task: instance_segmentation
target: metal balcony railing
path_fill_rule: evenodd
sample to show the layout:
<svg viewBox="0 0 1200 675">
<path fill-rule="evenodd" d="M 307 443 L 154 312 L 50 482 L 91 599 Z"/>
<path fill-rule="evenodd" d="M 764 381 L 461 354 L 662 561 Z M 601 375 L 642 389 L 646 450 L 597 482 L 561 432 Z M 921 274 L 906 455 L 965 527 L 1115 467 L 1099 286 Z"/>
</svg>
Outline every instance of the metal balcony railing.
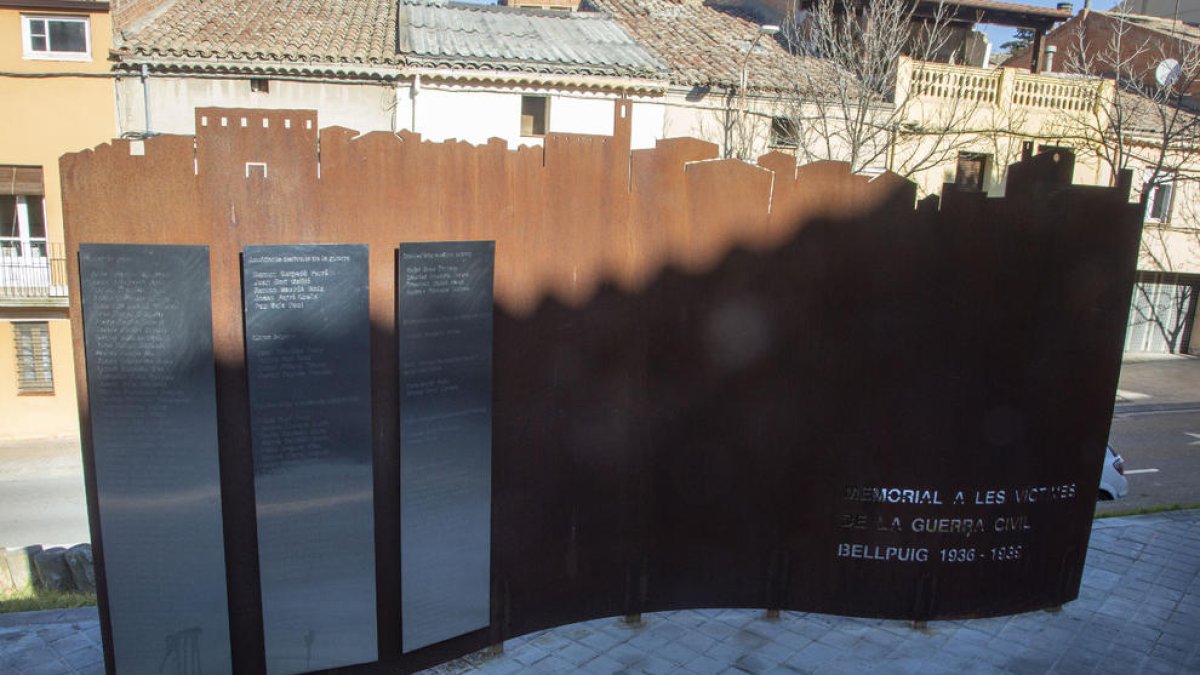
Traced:
<svg viewBox="0 0 1200 675">
<path fill-rule="evenodd" d="M 0 250 L 0 303 L 18 301 L 22 304 L 44 300 L 53 304 L 61 304 L 67 297 L 67 273 L 65 249 L 61 243 L 23 242 L 22 245 L 6 246 Z"/>
</svg>

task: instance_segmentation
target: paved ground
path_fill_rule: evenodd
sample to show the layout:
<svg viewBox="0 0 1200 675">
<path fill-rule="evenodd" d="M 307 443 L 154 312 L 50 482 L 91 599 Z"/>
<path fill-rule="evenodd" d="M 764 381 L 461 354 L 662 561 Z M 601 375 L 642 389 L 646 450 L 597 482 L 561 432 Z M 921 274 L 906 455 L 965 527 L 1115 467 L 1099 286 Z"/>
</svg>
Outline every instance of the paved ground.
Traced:
<svg viewBox="0 0 1200 675">
<path fill-rule="evenodd" d="M 1189 403 L 1200 409 L 1200 358 L 1189 356 L 1125 354 L 1118 389 L 1118 408 L 1127 403 L 1143 407 L 1147 406 Z"/>
<path fill-rule="evenodd" d="M 1096 520 L 1079 598 L 1056 613 L 1036 612 L 1002 618 L 932 623 L 919 631 L 902 622 L 850 619 L 785 611 L 779 620 L 767 620 L 762 612 L 743 610 L 693 610 L 646 615 L 640 625 L 630 626 L 609 618 L 560 627 L 507 642 L 505 654 L 488 659 L 478 654 L 437 668 L 434 672 L 497 675 L 520 672 L 693 674 L 714 673 L 988 673 L 1018 675 L 1049 673 L 1077 674 L 1200 673 L 1200 510 Z M 95 609 L 0 616 L 0 673 L 39 675 L 103 672 Z"/>
</svg>

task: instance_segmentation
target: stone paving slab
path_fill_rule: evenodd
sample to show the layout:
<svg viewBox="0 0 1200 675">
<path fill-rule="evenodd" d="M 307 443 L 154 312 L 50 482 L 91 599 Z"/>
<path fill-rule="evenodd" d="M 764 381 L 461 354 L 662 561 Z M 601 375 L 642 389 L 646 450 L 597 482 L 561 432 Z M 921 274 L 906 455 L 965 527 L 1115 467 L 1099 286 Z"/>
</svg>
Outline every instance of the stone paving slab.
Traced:
<svg viewBox="0 0 1200 675">
<path fill-rule="evenodd" d="M 646 614 L 638 625 L 627 625 L 615 617 L 553 628 L 506 642 L 504 654 L 489 658 L 483 651 L 424 672 L 431 675 L 545 673 L 704 675 L 711 673 L 799 673 L 825 675 L 869 673 L 1038 675 L 1200 673 L 1200 509 L 1095 521 L 1079 598 L 1058 611 L 965 621 L 938 621 L 918 630 L 903 622 L 847 618 L 792 612 L 771 620 L 757 610 L 692 610 Z M 0 615 L 0 673 L 19 675 L 99 674 L 104 672 L 96 609 L 88 609 Z"/>
</svg>

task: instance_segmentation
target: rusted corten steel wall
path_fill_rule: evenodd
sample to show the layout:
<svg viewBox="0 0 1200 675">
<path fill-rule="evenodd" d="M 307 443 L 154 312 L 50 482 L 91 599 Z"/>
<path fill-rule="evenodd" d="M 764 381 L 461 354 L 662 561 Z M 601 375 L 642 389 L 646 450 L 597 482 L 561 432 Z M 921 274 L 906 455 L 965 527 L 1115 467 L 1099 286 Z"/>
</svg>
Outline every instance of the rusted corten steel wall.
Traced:
<svg viewBox="0 0 1200 675">
<path fill-rule="evenodd" d="M 205 244 L 210 248 L 220 454 L 234 658 L 241 672 L 262 672 L 263 658 L 239 260 L 244 245 L 293 243 L 369 244 L 379 663 L 354 670 L 416 669 L 532 630 L 583 619 L 685 607 L 758 607 L 914 619 L 995 615 L 1057 605 L 1076 598 L 1113 402 L 1140 230 L 1139 205 L 1128 203 L 1128 182 L 1116 188 L 1070 186 L 1071 155 L 1042 155 L 1011 168 L 1004 199 L 954 192 L 914 207 L 915 187 L 894 176 L 854 177 L 838 162 L 796 167 L 791 156 L 770 153 L 754 165 L 717 158 L 714 145 L 678 138 L 630 153 L 630 103 L 618 102 L 612 138 L 549 134 L 542 149 L 421 142 L 418 136 L 319 128 L 313 111 L 197 110 L 197 137 L 153 137 L 141 148 L 122 140 L 62 160 L 68 244 L 73 261 L 81 243 Z M 491 627 L 402 657 L 400 651 L 396 298 L 396 247 L 401 241 L 496 240 Z M 81 328 L 73 323 L 90 508 L 97 512 Z M 74 317 L 81 306 L 76 275 L 71 286 Z M 98 568 L 103 579 L 103 539 L 96 529 Z"/>
</svg>

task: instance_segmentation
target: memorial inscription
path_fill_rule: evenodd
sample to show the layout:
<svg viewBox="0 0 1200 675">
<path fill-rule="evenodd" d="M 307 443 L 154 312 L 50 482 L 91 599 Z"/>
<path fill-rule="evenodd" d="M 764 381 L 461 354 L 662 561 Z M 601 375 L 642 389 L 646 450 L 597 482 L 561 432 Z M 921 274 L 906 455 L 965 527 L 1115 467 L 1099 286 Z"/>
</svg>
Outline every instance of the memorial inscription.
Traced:
<svg viewBox="0 0 1200 675">
<path fill-rule="evenodd" d="M 79 256 L 83 327 L 92 442 L 100 521 L 103 533 L 104 576 L 116 672 L 124 673 L 232 672 L 230 649 L 218 453 L 208 248 L 201 246 L 169 246 L 81 244 Z"/>
<path fill-rule="evenodd" d="M 838 525 L 845 535 L 834 543 L 834 554 L 838 559 L 898 563 L 962 565 L 1015 562 L 1037 553 L 1029 540 L 1039 514 L 1077 499 L 1076 483 L 1063 484 L 1010 487 L 961 488 L 895 487 L 854 485 L 844 487 L 843 499 L 849 504 L 838 514 Z"/>
<path fill-rule="evenodd" d="M 265 646 L 269 673 L 298 673 L 375 661 L 378 657 L 376 611 L 367 247 L 355 245 L 246 246 L 243 269 L 244 305 Z"/>
<path fill-rule="evenodd" d="M 490 601 L 492 309 L 494 242 L 405 243 L 400 246 L 397 289 L 400 381 L 401 513 L 401 588 L 403 652 L 407 652 L 489 626 Z"/>
</svg>

